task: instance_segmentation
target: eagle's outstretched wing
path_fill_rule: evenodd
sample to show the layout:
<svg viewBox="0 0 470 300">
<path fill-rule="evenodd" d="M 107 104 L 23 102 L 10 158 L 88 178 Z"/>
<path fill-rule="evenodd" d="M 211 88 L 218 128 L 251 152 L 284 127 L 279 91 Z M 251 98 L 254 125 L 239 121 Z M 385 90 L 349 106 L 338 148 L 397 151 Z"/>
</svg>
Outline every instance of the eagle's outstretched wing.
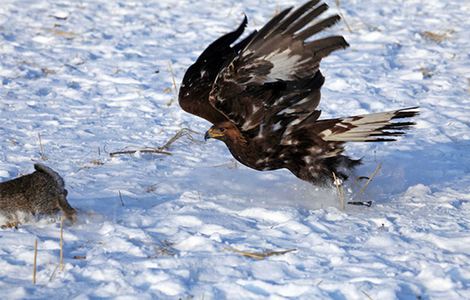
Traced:
<svg viewBox="0 0 470 300">
<path fill-rule="evenodd" d="M 325 184 L 331 181 L 332 172 L 344 180 L 348 171 L 360 162 L 343 155 L 345 142 L 371 142 L 392 141 L 415 123 L 401 120 L 415 116 L 418 112 L 415 107 L 386 112 L 333 119 L 319 120 L 320 112 L 317 108 L 320 100 L 320 90 L 325 80 L 319 69 L 321 60 L 335 50 L 349 46 L 342 36 L 312 37 L 338 22 L 340 17 L 335 15 L 319 20 L 319 18 L 329 7 L 318 0 L 311 0 L 296 10 L 286 9 L 271 19 L 267 24 L 238 43 L 234 44 L 241 35 L 246 24 L 246 18 L 238 29 L 218 39 L 206 49 L 186 73 L 180 90 L 179 103 L 184 110 L 206 119 L 214 124 L 205 136 L 223 140 L 234 157 L 246 166 L 259 170 L 271 170 L 286 168 L 298 177 L 315 184 Z"/>
<path fill-rule="evenodd" d="M 292 8 L 288 8 L 274 17 L 254 35 L 238 55 L 234 56 L 233 60 L 222 69 L 215 80 L 209 99 L 211 104 L 243 132 L 259 128 L 261 124 L 266 125 L 266 121 L 287 120 L 292 116 L 298 123 L 307 118 L 320 116 L 315 110 L 320 100 L 320 89 L 323 83 L 324 79 L 319 70 L 320 61 L 331 52 L 349 46 L 342 36 L 334 36 L 308 41 L 310 37 L 335 24 L 341 18 L 336 14 L 318 22 L 318 17 L 327 10 L 328 6 L 324 4 L 318 5 L 319 0 L 311 0 L 296 10 L 291 12 Z"/>
<path fill-rule="evenodd" d="M 182 82 L 179 93 L 179 104 L 185 111 L 203 118 L 214 124 L 227 120 L 226 117 L 209 103 L 209 93 L 216 78 L 219 73 L 225 66 L 229 62 L 239 53 L 241 48 L 245 47 L 253 35 L 251 35 L 233 46 L 231 46 L 243 33 L 247 23 L 246 16 L 243 21 L 236 30 L 221 37 L 208 46 L 199 57 L 195 63 L 188 68 Z"/>
</svg>

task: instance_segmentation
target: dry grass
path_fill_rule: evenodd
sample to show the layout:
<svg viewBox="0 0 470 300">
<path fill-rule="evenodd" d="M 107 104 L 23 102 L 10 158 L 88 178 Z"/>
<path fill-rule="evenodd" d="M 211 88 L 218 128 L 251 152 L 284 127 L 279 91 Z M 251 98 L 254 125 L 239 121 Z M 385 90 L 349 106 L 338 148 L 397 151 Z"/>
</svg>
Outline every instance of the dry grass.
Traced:
<svg viewBox="0 0 470 300">
<path fill-rule="evenodd" d="M 333 171 L 332 174 L 334 182 L 337 192 L 338 199 L 340 204 L 340 209 L 344 211 L 345 209 L 345 195 L 343 186 L 341 181 L 336 175 Z"/>
<path fill-rule="evenodd" d="M 55 29 L 49 29 L 49 30 L 53 35 L 64 38 L 68 40 L 71 40 L 77 37 L 77 33 L 76 35 L 75 33 L 62 30 L 54 28 Z"/>
<path fill-rule="evenodd" d="M 158 186 L 157 184 L 153 184 L 149 186 L 145 189 L 146 194 L 147 193 L 151 193 L 156 191 Z"/>
<path fill-rule="evenodd" d="M 373 299 L 369 294 L 362 290 L 360 291 L 368 298 L 366 299 L 373 300 Z"/>
<path fill-rule="evenodd" d="M 239 250 L 235 248 L 231 247 L 227 248 L 224 249 L 241 255 L 250 258 L 258 260 L 262 260 L 268 257 L 281 255 L 298 250 L 296 249 L 291 249 L 279 251 L 271 251 L 269 250 L 261 252 L 254 252 Z"/>
<path fill-rule="evenodd" d="M 353 32 L 346 19 L 343 13 L 342 13 L 340 0 L 335 0 L 336 5 L 338 10 L 338 13 L 346 26 L 349 32 L 351 33 Z"/>
<path fill-rule="evenodd" d="M 60 252 L 59 267 L 62 272 L 64 269 L 64 259 L 63 242 L 63 229 L 64 219 L 62 214 L 60 224 Z"/>
<path fill-rule="evenodd" d="M 48 159 L 45 153 L 45 151 L 42 141 L 41 135 L 42 134 L 38 133 L 38 138 L 40 150 L 40 158 L 44 161 L 46 161 Z"/>
<path fill-rule="evenodd" d="M 58 72 L 54 70 L 46 67 L 41 67 L 41 72 L 42 70 L 43 74 L 48 75 L 55 74 Z"/>
<path fill-rule="evenodd" d="M 188 128 L 182 128 L 160 148 L 169 150 L 170 146 L 175 142 L 181 138 L 183 137 L 187 137 L 192 141 L 194 142 L 195 141 L 193 137 L 192 138 L 192 134 L 198 134 L 197 132 L 192 130 Z"/>
<path fill-rule="evenodd" d="M 381 169 L 382 167 L 382 163 L 379 163 L 374 171 L 368 178 L 366 182 L 359 191 L 356 196 L 356 197 L 360 197 L 365 191 L 370 183 L 378 173 Z"/>
<path fill-rule="evenodd" d="M 173 247 L 174 243 L 168 240 L 163 240 L 158 245 L 154 247 L 155 254 L 148 257 L 149 258 L 155 258 L 163 256 L 173 256 L 177 254 L 179 252 Z"/>
<path fill-rule="evenodd" d="M 172 80 L 174 97 L 166 104 L 169 106 L 171 106 L 174 102 L 174 101 L 178 99 L 178 90 L 176 81 L 176 77 L 174 72 L 173 67 L 171 62 L 169 62 L 168 65 L 168 70 L 170 73 Z M 168 88 L 164 90 L 167 91 Z M 171 89 L 170 90 L 171 92 Z"/>
<path fill-rule="evenodd" d="M 35 239 L 34 250 L 33 270 L 33 274 L 32 283 L 35 284 L 36 284 L 37 265 L 37 255 L 38 243 L 37 239 Z"/>
<path fill-rule="evenodd" d="M 157 154 L 172 155 L 170 152 L 159 149 L 161 148 L 145 147 L 147 148 L 143 148 L 132 150 L 125 150 L 113 152 L 110 153 L 111 158 L 112 157 L 125 154 L 134 154 L 138 152 L 141 153 L 150 153 Z"/>
<path fill-rule="evenodd" d="M 436 43 L 441 43 L 449 39 L 454 31 L 452 30 L 448 30 L 442 33 L 438 33 L 430 31 L 425 31 L 421 33 L 422 36 L 427 39 Z"/>
<path fill-rule="evenodd" d="M 123 200 L 122 195 L 119 189 L 118 193 L 121 205 L 123 208 L 125 206 Z"/>
<path fill-rule="evenodd" d="M 191 134 L 198 133 L 188 128 L 182 128 L 162 146 L 158 147 L 147 147 L 138 149 L 124 150 L 112 152 L 110 154 L 111 158 L 118 155 L 129 154 L 134 154 L 138 152 L 143 153 L 152 153 L 157 154 L 172 155 L 172 153 L 168 151 L 171 145 L 175 143 L 175 142 L 183 137 L 188 137 L 191 141 L 195 141 Z"/>
<path fill-rule="evenodd" d="M 52 282 L 56 275 L 58 271 L 63 271 L 65 266 L 64 263 L 64 248 L 63 250 L 64 242 L 63 236 L 64 220 L 65 222 L 63 214 L 61 217 L 60 224 L 60 241 L 59 264 L 57 265 L 49 278 L 49 282 Z"/>
<path fill-rule="evenodd" d="M 79 169 L 79 170 L 83 170 L 92 169 L 90 168 L 101 166 L 105 164 L 105 162 L 100 159 L 93 159 L 83 164 Z"/>
</svg>

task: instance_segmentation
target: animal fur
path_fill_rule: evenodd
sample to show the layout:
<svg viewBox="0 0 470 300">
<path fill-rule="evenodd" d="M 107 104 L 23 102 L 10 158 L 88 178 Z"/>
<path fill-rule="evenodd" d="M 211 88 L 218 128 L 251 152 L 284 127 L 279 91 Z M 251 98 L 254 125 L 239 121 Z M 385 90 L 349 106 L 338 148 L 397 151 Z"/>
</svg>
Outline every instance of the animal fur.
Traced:
<svg viewBox="0 0 470 300">
<path fill-rule="evenodd" d="M 62 177 L 52 169 L 40 163 L 33 165 L 36 171 L 30 174 L 8 181 L 0 183 L 0 212 L 12 223 L 18 223 L 15 219 L 17 213 L 23 213 L 37 215 L 52 215 L 61 210 L 67 219 L 73 223 L 76 219 L 76 210 L 70 206 L 66 199 L 67 193 Z"/>
</svg>

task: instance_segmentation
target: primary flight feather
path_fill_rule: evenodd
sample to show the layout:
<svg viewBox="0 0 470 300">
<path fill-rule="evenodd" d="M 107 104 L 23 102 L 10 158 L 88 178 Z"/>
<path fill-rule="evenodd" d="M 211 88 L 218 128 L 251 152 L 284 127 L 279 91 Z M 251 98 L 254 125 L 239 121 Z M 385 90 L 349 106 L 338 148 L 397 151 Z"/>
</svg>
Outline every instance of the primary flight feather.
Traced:
<svg viewBox="0 0 470 300">
<path fill-rule="evenodd" d="M 325 80 L 319 69 L 321 60 L 332 52 L 349 46 L 342 36 L 333 36 L 317 39 L 311 37 L 338 22 L 340 17 L 335 15 L 318 20 L 329 7 L 318 0 L 311 0 L 295 10 L 289 8 L 280 12 L 259 30 L 240 40 L 247 23 L 246 17 L 236 30 L 221 37 L 207 47 L 192 66 L 187 69 L 179 93 L 179 104 L 184 110 L 207 120 L 214 125 L 206 132 L 206 138 L 215 138 L 224 142 L 234 157 L 244 165 L 257 170 L 273 170 L 286 168 L 299 178 L 318 185 L 330 183 L 334 172 L 338 178 L 346 179 L 348 171 L 360 162 L 343 155 L 345 142 L 370 142 L 393 141 L 414 123 L 398 119 L 414 117 L 417 113 L 416 107 L 401 109 L 393 111 L 333 119 L 319 119 L 321 111 L 317 109 L 321 97 L 320 90 Z"/>
</svg>

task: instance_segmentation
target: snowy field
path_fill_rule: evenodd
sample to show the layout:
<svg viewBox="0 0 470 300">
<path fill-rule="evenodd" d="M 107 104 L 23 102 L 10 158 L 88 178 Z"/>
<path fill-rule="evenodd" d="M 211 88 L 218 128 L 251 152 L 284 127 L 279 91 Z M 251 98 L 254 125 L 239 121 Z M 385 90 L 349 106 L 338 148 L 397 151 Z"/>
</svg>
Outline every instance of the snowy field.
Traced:
<svg viewBox="0 0 470 300">
<path fill-rule="evenodd" d="M 290 5 L 301 5 L 301 1 L 127 0 L 1 0 L 0 13 L 0 181 L 32 172 L 34 162 L 43 162 L 64 176 L 71 205 L 79 210 L 77 225 L 64 227 L 64 271 L 56 270 L 59 262 L 59 219 L 31 220 L 16 229 L 0 229 L 0 293 L 2 299 L 340 299 L 470 299 L 470 21 L 470 1 L 455 0 L 379 0 L 375 1 L 341 0 L 341 10 L 351 30 L 342 22 L 330 32 L 344 35 L 352 47 L 334 53 L 321 64 L 326 79 L 321 106 L 324 117 L 360 114 L 418 105 L 422 108 L 415 130 L 397 143 L 349 145 L 348 153 L 365 161 L 357 175 L 370 175 L 379 163 L 383 166 L 363 195 L 348 194 L 348 199 L 373 201 L 372 207 L 349 206 L 340 211 L 335 189 L 318 190 L 285 171 L 255 172 L 234 162 L 224 144 L 215 140 L 203 143 L 203 134 L 211 124 L 183 112 L 176 103 L 176 89 L 186 69 L 210 41 L 238 26 L 244 11 L 249 19 L 248 31 L 259 27 L 278 10 Z M 195 131 L 175 141 L 168 150 L 172 155 L 139 154 L 110 157 L 110 152 L 163 145 L 183 127 Z M 237 251 L 256 252 L 294 250 L 262 259 L 247 258 Z M 37 285 L 31 284 L 35 238 L 38 242 Z M 329 0 L 332 13 L 338 11 L 335 1 Z"/>
</svg>

